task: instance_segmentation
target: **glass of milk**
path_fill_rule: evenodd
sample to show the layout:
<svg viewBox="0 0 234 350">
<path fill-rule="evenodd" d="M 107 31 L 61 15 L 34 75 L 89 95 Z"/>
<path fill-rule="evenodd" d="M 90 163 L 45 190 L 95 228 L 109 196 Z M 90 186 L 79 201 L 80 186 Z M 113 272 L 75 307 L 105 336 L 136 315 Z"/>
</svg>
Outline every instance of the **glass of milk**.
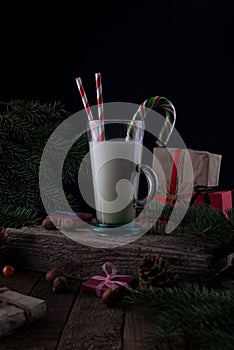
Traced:
<svg viewBox="0 0 234 350">
<path fill-rule="evenodd" d="M 91 166 L 93 183 L 97 224 L 98 227 L 105 228 L 117 227 L 125 225 L 131 225 L 131 230 L 134 225 L 135 213 L 135 209 L 138 204 L 144 205 L 146 201 L 152 199 L 156 195 L 158 183 L 156 174 L 152 168 L 146 165 L 141 164 L 143 147 L 144 127 L 144 121 L 134 121 L 134 123 L 129 120 L 105 120 L 100 123 L 98 119 L 88 122 L 88 132 Z M 139 175 L 142 171 L 145 175 L 148 183 L 148 194 L 146 198 L 140 201 L 137 197 L 138 193 L 139 179 Z"/>
</svg>

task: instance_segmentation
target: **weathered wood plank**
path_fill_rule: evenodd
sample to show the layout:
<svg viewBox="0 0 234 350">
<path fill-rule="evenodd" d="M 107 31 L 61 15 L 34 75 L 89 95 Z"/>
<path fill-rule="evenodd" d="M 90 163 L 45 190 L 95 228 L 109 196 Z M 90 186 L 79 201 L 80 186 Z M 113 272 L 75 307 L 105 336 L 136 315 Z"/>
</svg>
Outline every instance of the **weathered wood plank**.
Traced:
<svg viewBox="0 0 234 350">
<path fill-rule="evenodd" d="M 125 317 L 123 337 L 123 350 L 154 350 L 158 348 L 149 346 L 146 341 L 146 337 L 147 333 L 149 333 L 151 329 L 150 325 L 144 315 L 140 307 L 137 307 L 137 309 L 126 308 Z"/>
<path fill-rule="evenodd" d="M 10 277 L 7 277 L 3 275 L 0 275 L 0 287 L 7 287 L 12 290 L 16 291 L 23 294 L 29 294 L 30 292 L 37 283 L 41 277 L 41 273 L 36 272 L 32 271 L 16 271 L 14 275 Z"/>
<path fill-rule="evenodd" d="M 124 313 L 123 308 L 119 307 L 114 308 L 110 308 L 103 304 L 100 298 L 92 295 L 87 295 L 82 291 L 77 299 L 63 332 L 58 348 L 58 350 L 68 350 L 72 349 L 81 350 L 92 349 L 99 350 L 97 349 L 106 350 L 121 350 L 122 346 L 122 337 L 123 317 Z"/>
<path fill-rule="evenodd" d="M 183 342 L 169 345 L 164 343 L 150 344 L 148 340 L 147 341 L 147 336 L 151 333 L 153 329 L 151 324 L 149 310 L 147 312 L 144 308 L 138 305 L 133 308 L 131 307 L 126 307 L 124 327 L 123 338 L 123 350 L 189 350 Z"/>
<path fill-rule="evenodd" d="M 18 329 L 16 333 L 8 337 L 4 338 L 0 341 L 0 350 L 9 350 L 13 349 L 30 350 L 46 350 L 44 349 L 52 350 L 56 349 L 57 343 L 62 331 L 75 299 L 79 288 L 80 288 L 80 282 L 73 280 L 69 280 L 69 287 L 68 291 L 62 294 L 57 294 L 51 291 L 51 286 L 45 280 L 44 274 L 43 274 L 38 284 L 34 288 L 30 294 L 35 297 L 46 300 L 48 304 L 48 312 L 46 317 L 22 328 Z"/>
<path fill-rule="evenodd" d="M 181 237 L 153 235 L 145 235 L 132 243 L 115 248 L 94 248 L 75 242 L 57 231 L 49 231 L 37 226 L 35 227 L 16 229 L 8 229 L 8 233 L 11 246 L 23 268 L 29 268 L 36 271 L 46 271 L 53 266 L 62 269 L 67 276 L 84 279 L 89 277 L 97 273 L 104 262 L 111 261 L 117 266 L 120 273 L 130 274 L 136 276 L 137 274 L 137 267 L 145 254 L 160 254 L 170 261 L 173 268 L 184 280 L 189 280 L 205 282 L 213 277 L 215 270 L 215 257 L 211 254 L 207 254 L 201 247 L 192 242 Z"/>
</svg>

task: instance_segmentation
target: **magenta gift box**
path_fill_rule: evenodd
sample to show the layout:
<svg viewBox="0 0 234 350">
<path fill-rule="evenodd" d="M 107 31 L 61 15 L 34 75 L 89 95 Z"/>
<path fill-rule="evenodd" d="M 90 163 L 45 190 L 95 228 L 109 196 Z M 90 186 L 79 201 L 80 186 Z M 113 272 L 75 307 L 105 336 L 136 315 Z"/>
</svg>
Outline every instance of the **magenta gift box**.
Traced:
<svg viewBox="0 0 234 350">
<path fill-rule="evenodd" d="M 97 294 L 97 286 L 103 281 L 95 279 L 95 276 L 82 283 L 83 290 L 88 294 L 92 294 L 101 297 L 104 291 L 111 287 L 105 284 L 102 287 L 100 291 L 100 295 Z M 124 276 L 118 275 L 112 279 L 110 280 L 114 283 L 115 282 L 121 282 L 125 283 L 130 286 L 132 283 L 136 281 L 136 280 L 133 276 L 129 276 L 123 275 Z M 116 284 L 116 285 L 112 287 L 123 289 L 123 288 L 127 290 L 123 285 Z M 103 271 L 96 276 L 100 276 L 104 278 L 106 277 L 106 273 Z"/>
</svg>

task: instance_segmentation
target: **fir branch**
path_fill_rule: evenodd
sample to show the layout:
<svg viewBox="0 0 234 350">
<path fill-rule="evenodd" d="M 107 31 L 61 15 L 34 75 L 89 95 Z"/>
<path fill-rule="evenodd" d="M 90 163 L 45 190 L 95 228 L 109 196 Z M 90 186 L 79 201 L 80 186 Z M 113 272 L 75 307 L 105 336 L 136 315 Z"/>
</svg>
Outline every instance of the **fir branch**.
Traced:
<svg viewBox="0 0 234 350">
<path fill-rule="evenodd" d="M 198 206 L 200 205 L 189 206 L 184 217 L 178 226 L 170 235 L 182 236 L 186 239 L 194 240 L 198 244 L 202 245 L 206 251 L 214 253 L 220 248 L 234 245 L 234 237 L 233 233 L 234 229 L 234 210 L 229 210 L 227 218 L 221 210 L 218 210 L 209 205 Z M 176 220 L 178 216 L 178 223 L 181 216 L 181 211 L 183 208 L 179 205 L 175 207 L 171 204 L 164 205 L 162 202 L 155 202 L 154 208 L 150 208 L 155 212 L 153 216 L 161 214 L 158 221 L 150 232 L 156 234 L 165 234 L 165 228 L 171 214 L 172 210 Z M 162 205 L 164 206 L 162 210 Z"/>
<path fill-rule="evenodd" d="M 158 345 L 162 343 L 173 346 L 177 344 L 184 345 L 192 349 L 193 347 L 201 349 L 216 349 L 214 344 L 217 344 L 217 349 L 225 348 L 230 349 L 234 338 L 233 334 L 234 320 L 233 316 L 234 308 L 234 280 L 226 290 L 216 290 L 189 284 L 181 284 L 179 288 L 158 289 L 138 290 L 130 296 L 125 297 L 125 301 L 127 305 L 131 305 L 136 307 L 135 311 L 138 310 L 137 306 L 143 307 L 148 318 L 151 322 L 152 330 L 147 339 L 150 344 Z"/>
<path fill-rule="evenodd" d="M 16 207 L 25 208 L 26 211 L 31 203 L 35 203 L 43 209 L 43 205 L 40 197 L 39 182 L 39 170 L 41 157 L 46 144 L 56 127 L 60 125 L 70 114 L 60 102 L 48 103 L 42 103 L 38 101 L 31 101 L 15 100 L 3 105 L 4 109 L 0 118 L 0 198 L 1 202 L 0 213 L 0 220 L 5 225 L 15 225 L 19 226 L 30 219 L 34 220 L 35 211 L 29 211 L 27 216 L 25 217 L 26 212 L 21 211 L 17 212 Z M 44 173 L 50 175 L 53 168 L 60 159 L 62 150 L 70 142 L 73 129 L 68 125 L 57 139 L 53 138 L 52 142 L 48 143 L 49 156 L 48 163 L 45 168 Z M 77 168 L 82 159 L 84 153 L 82 147 L 85 147 L 83 141 L 78 143 L 76 149 L 73 150 L 69 156 L 69 161 L 65 164 L 63 177 L 64 183 L 69 183 L 71 177 L 76 178 L 77 172 Z M 46 197 L 53 211 L 59 208 L 59 199 L 60 197 L 56 185 L 49 189 L 48 188 Z M 74 196 L 69 190 L 65 190 L 65 194 L 72 207 L 77 208 L 80 206 L 79 199 Z"/>
<path fill-rule="evenodd" d="M 234 208 L 230 209 L 227 211 L 228 218 L 228 220 L 230 227 L 231 231 L 234 232 Z"/>
<path fill-rule="evenodd" d="M 29 225 L 33 223 L 36 223 L 38 218 L 35 212 L 32 210 L 28 208 L 10 205 L 9 206 L 5 205 L 3 208 L 1 205 L 0 212 L 0 220 L 1 226 L 8 227 L 14 227 L 19 228 L 22 226 Z"/>
</svg>

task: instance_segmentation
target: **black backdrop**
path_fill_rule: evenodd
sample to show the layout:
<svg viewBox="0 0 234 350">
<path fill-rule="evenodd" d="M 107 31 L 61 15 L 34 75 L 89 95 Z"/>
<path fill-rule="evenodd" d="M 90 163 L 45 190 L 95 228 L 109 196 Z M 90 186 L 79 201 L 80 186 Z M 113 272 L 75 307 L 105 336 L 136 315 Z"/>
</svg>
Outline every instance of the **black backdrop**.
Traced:
<svg viewBox="0 0 234 350">
<path fill-rule="evenodd" d="M 220 183 L 234 183 L 233 148 L 233 132 L 232 128 L 234 115 L 233 98 L 233 45 L 234 21 L 231 9 L 223 1 L 216 5 L 212 1 L 193 0 L 183 4 L 182 1 L 145 1 L 139 4 L 131 1 L 92 1 L 87 0 L 82 2 L 68 1 L 62 4 L 54 1 L 39 1 L 26 4 L 22 1 L 15 4 L 11 1 L 1 4 L 0 23 L 1 46 L 0 65 L 0 100 L 6 101 L 17 98 L 28 99 L 37 99 L 50 102 L 56 100 L 62 101 L 70 112 L 75 112 L 83 108 L 74 78 L 81 75 L 91 105 L 96 103 L 94 72 L 102 72 L 104 102 L 122 101 L 140 104 L 150 96 L 161 95 L 171 99 L 177 111 L 176 127 L 188 147 L 223 154 L 221 169 Z"/>
</svg>

